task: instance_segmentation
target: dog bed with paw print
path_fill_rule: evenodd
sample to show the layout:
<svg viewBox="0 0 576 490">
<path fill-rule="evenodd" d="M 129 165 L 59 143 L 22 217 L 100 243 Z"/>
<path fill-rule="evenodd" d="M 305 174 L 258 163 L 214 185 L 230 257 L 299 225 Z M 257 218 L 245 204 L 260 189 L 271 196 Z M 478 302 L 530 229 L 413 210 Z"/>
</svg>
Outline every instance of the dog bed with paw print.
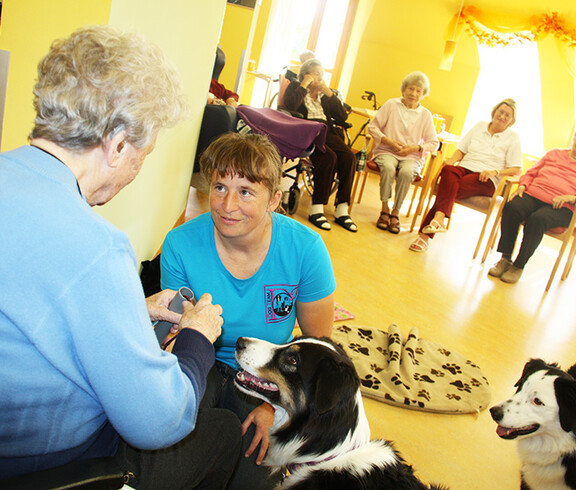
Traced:
<svg viewBox="0 0 576 490">
<path fill-rule="evenodd" d="M 408 408 L 425 411 L 454 414 L 463 414 L 477 412 L 486 408 L 489 404 L 491 396 L 489 384 L 481 370 L 476 364 L 450 349 L 420 338 L 417 328 L 412 329 L 405 340 L 397 324 L 392 324 L 386 332 L 374 328 L 344 325 L 336 326 L 333 331 L 332 339 L 342 346 L 353 361 L 361 380 L 361 391 L 364 395 L 386 403 Z"/>
</svg>

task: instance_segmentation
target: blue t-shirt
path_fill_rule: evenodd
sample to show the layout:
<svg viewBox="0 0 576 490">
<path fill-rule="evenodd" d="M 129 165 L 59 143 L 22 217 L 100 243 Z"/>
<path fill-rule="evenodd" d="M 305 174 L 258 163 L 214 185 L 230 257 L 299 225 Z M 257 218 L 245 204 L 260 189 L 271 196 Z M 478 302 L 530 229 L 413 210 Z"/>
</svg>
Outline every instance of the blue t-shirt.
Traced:
<svg viewBox="0 0 576 490">
<path fill-rule="evenodd" d="M 257 272 L 249 278 L 240 280 L 236 278 L 224 267 L 217 252 L 214 235 L 215 231 L 212 216 L 208 213 L 196 218 L 169 232 L 163 245 L 161 257 L 162 287 L 176 290 L 183 286 L 189 287 L 198 299 L 203 293 L 211 293 L 214 303 L 222 306 L 224 319 L 223 332 L 216 344 L 216 358 L 235 368 L 237 367 L 234 357 L 236 339 L 241 336 L 255 337 L 279 344 L 290 340 L 296 318 L 296 302 L 310 302 L 322 299 L 334 292 L 336 285 L 329 254 L 321 238 L 317 233 L 289 217 L 272 213 L 272 238 L 266 258 Z"/>
</svg>

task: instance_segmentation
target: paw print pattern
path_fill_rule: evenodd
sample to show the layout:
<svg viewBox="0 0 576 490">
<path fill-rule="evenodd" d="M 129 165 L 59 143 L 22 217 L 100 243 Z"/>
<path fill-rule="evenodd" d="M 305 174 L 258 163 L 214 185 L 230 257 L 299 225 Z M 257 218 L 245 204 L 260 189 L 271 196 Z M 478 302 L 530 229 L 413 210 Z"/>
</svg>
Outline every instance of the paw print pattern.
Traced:
<svg viewBox="0 0 576 490">
<path fill-rule="evenodd" d="M 363 346 L 360 344 L 355 343 L 351 343 L 349 346 L 350 349 L 361 354 L 366 355 L 364 356 L 369 356 L 369 349 L 365 347 L 361 347 Z"/>
<path fill-rule="evenodd" d="M 367 374 L 364 378 L 360 380 L 362 385 L 367 388 L 375 390 L 378 390 L 381 383 L 381 381 L 375 377 L 370 374 Z"/>
<path fill-rule="evenodd" d="M 462 397 L 456 394 L 447 393 L 446 396 L 447 398 L 451 400 L 460 401 Z"/>
<path fill-rule="evenodd" d="M 384 370 L 383 369 L 383 368 L 375 364 L 371 364 L 370 367 L 371 371 L 376 372 L 374 373 L 378 373 Z"/>
<path fill-rule="evenodd" d="M 420 390 L 418 393 L 418 397 L 423 398 L 427 401 L 430 402 L 431 400 L 430 393 L 426 390 Z"/>
<path fill-rule="evenodd" d="M 407 347 L 406 346 L 405 351 L 408 355 L 413 362 L 415 358 L 415 354 L 414 351 L 411 347 Z"/>
<path fill-rule="evenodd" d="M 455 364 L 451 363 L 447 363 L 447 364 L 442 365 L 442 368 L 448 371 L 452 374 L 454 375 L 459 374 L 462 372 L 461 369 L 461 367 Z"/>
<path fill-rule="evenodd" d="M 358 336 L 363 339 L 370 341 L 373 339 L 372 332 L 371 330 L 363 329 L 358 328 Z"/>
<path fill-rule="evenodd" d="M 471 393 L 472 389 L 471 388 L 467 383 L 463 383 L 462 381 L 459 380 L 449 383 L 454 386 L 460 391 L 464 391 L 470 393 Z"/>
<path fill-rule="evenodd" d="M 347 334 L 351 332 L 351 328 L 346 325 L 342 325 L 337 327 L 337 330 L 343 333 Z"/>
<path fill-rule="evenodd" d="M 438 378 L 441 378 L 445 376 L 445 373 L 441 371 L 437 370 L 433 368 L 430 371 L 430 373 L 434 376 Z"/>
<path fill-rule="evenodd" d="M 405 389 L 410 390 L 410 386 L 406 385 L 402 380 L 401 381 L 400 374 L 396 373 L 391 379 L 392 383 L 393 383 L 398 386 L 398 385 L 402 385 Z"/>
<path fill-rule="evenodd" d="M 415 353 L 419 355 L 425 354 L 424 353 L 424 351 L 422 347 L 418 347 L 415 349 Z"/>
<path fill-rule="evenodd" d="M 376 349 L 379 352 L 384 356 L 386 357 L 388 354 L 388 350 L 380 346 L 377 346 Z"/>
<path fill-rule="evenodd" d="M 397 351 L 393 351 L 392 353 L 391 351 L 389 358 L 389 362 L 391 363 L 400 359 L 400 353 Z"/>
<path fill-rule="evenodd" d="M 466 360 L 466 364 L 472 367 L 473 368 L 478 368 L 478 366 L 473 362 L 469 360 Z"/>
<path fill-rule="evenodd" d="M 445 357 L 449 357 L 451 354 L 451 352 L 443 348 L 438 348 L 438 352 L 441 354 L 447 356 Z"/>
<path fill-rule="evenodd" d="M 425 406 L 426 405 L 422 402 L 417 400 L 413 400 L 408 398 L 404 398 L 404 405 L 411 406 L 417 406 L 420 408 L 424 408 Z"/>
<path fill-rule="evenodd" d="M 388 346 L 390 346 L 393 344 L 401 344 L 401 339 L 399 334 L 397 333 L 393 333 L 388 336 Z"/>
<path fill-rule="evenodd" d="M 482 383 L 478 380 L 475 378 L 471 378 L 470 380 L 470 384 L 474 387 L 478 387 L 482 385 Z"/>
<path fill-rule="evenodd" d="M 421 381 L 429 383 L 435 383 L 435 380 L 434 380 L 427 375 L 425 374 L 415 373 L 413 376 L 413 377 L 415 381 Z"/>
</svg>

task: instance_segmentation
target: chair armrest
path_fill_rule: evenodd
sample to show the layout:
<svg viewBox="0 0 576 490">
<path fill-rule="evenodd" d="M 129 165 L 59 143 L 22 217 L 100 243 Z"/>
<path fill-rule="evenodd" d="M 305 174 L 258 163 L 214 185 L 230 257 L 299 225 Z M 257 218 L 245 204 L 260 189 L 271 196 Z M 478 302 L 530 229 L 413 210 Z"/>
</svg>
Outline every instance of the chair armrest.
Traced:
<svg viewBox="0 0 576 490">
<path fill-rule="evenodd" d="M 0 488 L 7 490 L 40 490 L 74 488 L 107 489 L 118 489 L 124 485 L 124 474 L 113 457 L 103 457 L 71 462 L 51 469 L 43 470 L 11 479 L 0 481 Z"/>
</svg>

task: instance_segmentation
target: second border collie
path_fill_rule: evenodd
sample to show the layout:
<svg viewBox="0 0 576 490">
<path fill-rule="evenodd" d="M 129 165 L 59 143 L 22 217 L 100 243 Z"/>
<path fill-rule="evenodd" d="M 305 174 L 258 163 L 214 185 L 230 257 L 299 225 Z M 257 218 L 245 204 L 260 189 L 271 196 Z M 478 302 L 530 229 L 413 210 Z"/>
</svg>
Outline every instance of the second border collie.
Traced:
<svg viewBox="0 0 576 490">
<path fill-rule="evenodd" d="M 556 364 L 548 364 L 540 359 L 531 359 L 524 367 L 520 380 L 516 383 L 517 391 L 510 399 L 490 409 L 492 417 L 498 424 L 497 433 L 502 439 L 518 439 L 518 450 L 522 465 L 522 490 L 576 489 L 576 378 L 576 365 L 565 372 Z"/>
<path fill-rule="evenodd" d="M 387 440 L 370 440 L 370 432 L 360 393 L 360 382 L 353 363 L 341 348 L 328 338 L 300 337 L 287 344 L 277 345 L 251 338 L 238 338 L 235 357 L 242 369 L 236 377 L 236 386 L 243 392 L 266 401 L 276 409 L 274 424 L 270 432 L 270 446 L 264 464 L 273 467 L 287 468 L 290 475 L 283 483 L 282 489 L 329 489 L 333 490 L 376 489 L 432 489 L 417 479 L 412 470 Z"/>
</svg>

